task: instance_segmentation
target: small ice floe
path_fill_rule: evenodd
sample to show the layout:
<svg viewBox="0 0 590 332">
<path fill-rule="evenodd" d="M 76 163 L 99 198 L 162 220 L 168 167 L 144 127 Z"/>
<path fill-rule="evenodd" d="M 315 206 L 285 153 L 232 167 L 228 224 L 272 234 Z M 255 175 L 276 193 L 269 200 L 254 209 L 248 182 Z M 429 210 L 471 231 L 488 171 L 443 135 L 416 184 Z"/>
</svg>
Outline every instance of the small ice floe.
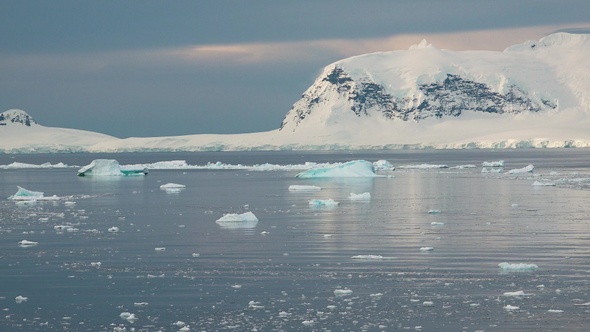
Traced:
<svg viewBox="0 0 590 332">
<path fill-rule="evenodd" d="M 394 257 L 387 257 L 380 255 L 355 255 L 357 256 L 352 256 L 351 259 L 360 260 L 390 260 L 397 259 Z"/>
<path fill-rule="evenodd" d="M 339 202 L 337 202 L 332 199 L 314 199 L 309 201 L 309 205 L 313 207 L 334 207 L 339 205 Z"/>
<path fill-rule="evenodd" d="M 160 189 L 166 191 L 166 193 L 179 193 L 186 188 L 186 186 L 181 184 L 172 183 L 168 183 L 163 185 L 162 186 L 161 184 Z"/>
<path fill-rule="evenodd" d="M 33 191 L 24 188 L 17 185 L 18 190 L 15 194 L 8 197 L 9 200 L 25 202 L 48 201 L 56 201 L 62 199 L 55 195 L 53 196 L 45 197 L 43 192 Z"/>
<path fill-rule="evenodd" d="M 15 301 L 18 305 L 19 304 L 28 300 L 28 297 L 25 297 L 20 295 L 15 297 Z"/>
<path fill-rule="evenodd" d="M 231 288 L 238 289 L 242 288 L 242 285 L 238 284 L 233 284 L 235 285 L 230 286 Z"/>
<path fill-rule="evenodd" d="M 371 200 L 371 194 L 368 192 L 364 192 L 366 193 L 354 194 L 356 193 L 351 193 L 349 197 L 349 200 L 354 201 L 363 201 L 367 202 Z"/>
<path fill-rule="evenodd" d="M 350 177 L 378 177 L 379 175 L 375 174 L 373 164 L 364 160 L 357 160 L 355 161 L 350 161 L 342 164 L 330 166 L 314 168 L 297 174 L 296 177 L 301 178 L 327 178 Z"/>
<path fill-rule="evenodd" d="M 156 275 L 148 274 L 147 277 L 148 279 L 161 278 L 165 278 L 165 274 Z"/>
<path fill-rule="evenodd" d="M 435 227 L 444 226 L 444 222 L 431 222 L 431 226 Z"/>
<path fill-rule="evenodd" d="M 101 262 L 92 262 L 89 264 L 93 267 L 95 267 L 100 268 L 102 264 Z"/>
<path fill-rule="evenodd" d="M 508 292 L 504 292 L 503 295 L 503 296 L 512 297 L 519 297 L 528 296 L 531 294 L 526 294 L 525 292 L 521 290 L 521 291 Z"/>
<path fill-rule="evenodd" d="M 508 171 L 508 174 L 517 174 L 528 173 L 532 173 L 534 169 L 534 165 L 530 164 L 528 166 L 518 169 L 512 169 Z"/>
<path fill-rule="evenodd" d="M 201 256 L 200 255 L 199 253 L 198 253 L 192 253 L 192 257 L 196 258 Z"/>
<path fill-rule="evenodd" d="M 338 290 L 334 290 L 334 295 L 339 297 L 348 296 L 352 294 L 353 293 L 352 290 L 346 289 L 336 289 Z"/>
<path fill-rule="evenodd" d="M 176 326 L 180 328 L 185 326 L 188 325 L 184 322 L 182 321 L 178 321 L 174 323 L 171 324 L 175 326 Z"/>
<path fill-rule="evenodd" d="M 320 191 L 322 188 L 318 186 L 308 185 L 290 185 L 288 188 L 289 191 Z"/>
<path fill-rule="evenodd" d="M 434 247 L 422 247 L 421 246 L 420 251 L 425 252 L 427 252 L 434 251 Z"/>
<path fill-rule="evenodd" d="M 124 319 L 131 323 L 135 323 L 134 322 L 139 319 L 135 316 L 135 314 L 127 312 L 123 312 L 120 314 L 120 318 Z"/>
<path fill-rule="evenodd" d="M 499 268 L 504 272 L 524 272 L 533 271 L 538 269 L 538 267 L 536 264 L 518 263 L 510 263 L 504 262 L 499 264 L 498 263 Z"/>
<path fill-rule="evenodd" d="M 261 302 L 251 301 L 248 304 L 248 308 L 253 309 L 262 309 L 265 307 L 259 303 Z"/>
<path fill-rule="evenodd" d="M 260 234 L 264 236 L 268 235 L 271 233 L 267 231 L 262 231 Z"/>
<path fill-rule="evenodd" d="M 375 170 L 387 171 L 391 171 L 395 170 L 395 168 L 389 161 L 385 160 L 379 160 L 375 162 L 374 161 L 373 166 Z"/>
<path fill-rule="evenodd" d="M 166 251 L 166 248 L 164 247 L 156 247 L 155 250 L 156 251 L 160 252 L 165 251 Z"/>
<path fill-rule="evenodd" d="M 534 181 L 532 185 L 535 186 L 556 186 L 556 183 L 551 181 L 540 181 L 536 180 L 538 181 Z"/>
<path fill-rule="evenodd" d="M 383 297 L 383 293 L 374 293 L 369 295 L 371 299 L 376 300 L 382 299 L 380 298 Z"/>
<path fill-rule="evenodd" d="M 31 241 L 27 240 L 21 240 L 23 241 L 19 241 L 18 244 L 19 247 L 28 247 L 37 246 L 38 244 L 38 242 Z"/>
<path fill-rule="evenodd" d="M 190 331 L 190 327 L 191 326 L 187 325 L 179 329 L 179 332 L 188 332 Z"/>
<path fill-rule="evenodd" d="M 253 228 L 258 224 L 258 219 L 252 212 L 248 211 L 248 212 L 240 214 L 236 214 L 232 213 L 226 214 L 222 217 L 215 221 L 217 224 L 224 228 L 238 229 L 239 228 Z"/>
<path fill-rule="evenodd" d="M 507 305 L 503 307 L 505 310 L 510 311 L 518 310 L 521 309 L 517 306 Z"/>
<path fill-rule="evenodd" d="M 287 318 L 291 316 L 291 314 L 284 311 L 280 311 L 278 315 L 281 318 Z"/>
<path fill-rule="evenodd" d="M 511 208 L 512 206 L 514 208 L 519 206 L 519 204 L 515 203 L 511 204 Z"/>
<path fill-rule="evenodd" d="M 410 165 L 398 166 L 399 169 L 412 169 L 425 170 L 438 169 L 442 169 L 449 168 L 449 166 L 448 165 L 440 164 L 419 164 L 415 165 Z"/>
<path fill-rule="evenodd" d="M 76 202 L 74 201 L 66 201 L 65 200 L 64 205 L 68 207 L 72 207 L 75 206 Z"/>
<path fill-rule="evenodd" d="M 108 232 L 112 233 L 116 233 L 120 231 L 120 229 L 118 227 L 114 226 L 110 228 L 109 227 Z"/>
<path fill-rule="evenodd" d="M 504 167 L 504 160 L 500 160 L 498 161 L 486 161 L 482 162 L 482 166 L 485 167 Z"/>
<path fill-rule="evenodd" d="M 134 302 L 134 306 L 139 307 L 144 307 L 148 306 L 149 303 L 147 302 Z"/>
<path fill-rule="evenodd" d="M 550 309 L 546 312 L 553 313 L 561 313 L 565 312 L 562 310 L 554 309 Z"/>
<path fill-rule="evenodd" d="M 422 304 L 422 306 L 427 307 L 433 307 L 434 305 L 433 301 L 424 301 Z"/>
<path fill-rule="evenodd" d="M 432 209 L 428 211 L 428 214 L 440 214 L 441 212 L 440 210 Z"/>
<path fill-rule="evenodd" d="M 490 168 L 486 167 L 483 167 L 481 171 L 481 173 L 501 173 L 503 172 L 503 168 L 499 167 L 494 167 Z"/>
</svg>

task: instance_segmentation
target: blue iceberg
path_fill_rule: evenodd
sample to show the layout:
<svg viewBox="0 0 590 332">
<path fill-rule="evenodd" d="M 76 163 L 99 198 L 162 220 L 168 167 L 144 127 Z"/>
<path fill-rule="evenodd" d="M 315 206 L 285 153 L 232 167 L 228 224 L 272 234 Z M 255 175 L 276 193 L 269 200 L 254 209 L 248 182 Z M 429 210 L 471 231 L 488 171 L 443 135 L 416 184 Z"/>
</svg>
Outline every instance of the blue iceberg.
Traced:
<svg viewBox="0 0 590 332">
<path fill-rule="evenodd" d="M 363 160 L 354 160 L 356 161 L 351 161 L 338 165 L 311 169 L 297 174 L 296 177 L 301 178 L 317 178 L 356 177 L 375 177 L 379 176 L 375 172 L 373 163 Z"/>
<path fill-rule="evenodd" d="M 90 164 L 83 167 L 78 170 L 78 176 L 87 176 L 91 175 L 96 176 L 110 176 L 133 175 L 142 175 L 140 174 L 148 175 L 148 169 L 142 166 L 138 167 L 124 167 L 120 166 L 117 160 L 103 159 L 95 159 Z"/>
</svg>

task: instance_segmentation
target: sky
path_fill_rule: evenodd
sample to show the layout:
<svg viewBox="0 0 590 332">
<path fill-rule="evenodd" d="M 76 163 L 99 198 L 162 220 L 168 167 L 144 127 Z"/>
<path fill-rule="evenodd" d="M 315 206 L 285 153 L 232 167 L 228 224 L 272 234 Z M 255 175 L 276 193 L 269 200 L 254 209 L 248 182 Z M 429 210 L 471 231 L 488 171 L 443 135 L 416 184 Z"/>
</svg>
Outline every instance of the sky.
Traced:
<svg viewBox="0 0 590 332">
<path fill-rule="evenodd" d="M 286 113 L 314 81 L 324 67 L 343 58 L 372 52 L 402 50 L 425 39 L 438 48 L 457 50 L 502 50 L 509 46 L 559 31 L 586 31 L 590 26 L 590 1 L 584 0 L 444 0 L 311 0 L 289 1 L 263 0 L 174 0 L 170 1 L 140 0 L 0 0 L 0 112 L 14 108 L 23 109 L 44 126 L 89 130 L 124 138 L 216 133 L 223 134 L 265 131 L 278 128 Z"/>
</svg>

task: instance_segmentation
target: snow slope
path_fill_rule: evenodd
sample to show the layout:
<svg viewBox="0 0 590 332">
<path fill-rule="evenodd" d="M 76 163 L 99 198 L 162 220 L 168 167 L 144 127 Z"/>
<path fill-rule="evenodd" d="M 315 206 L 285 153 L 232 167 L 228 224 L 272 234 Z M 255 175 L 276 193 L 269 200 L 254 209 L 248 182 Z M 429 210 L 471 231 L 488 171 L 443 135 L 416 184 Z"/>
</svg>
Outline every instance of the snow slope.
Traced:
<svg viewBox="0 0 590 332">
<path fill-rule="evenodd" d="M 503 51 L 455 51 L 438 49 L 424 41 L 408 50 L 376 53 L 347 58 L 329 65 L 287 113 L 279 129 L 267 132 L 229 135 L 194 135 L 163 137 L 117 139 L 109 136 L 73 130 L 9 124 L 0 128 L 0 151 L 23 152 L 67 150 L 101 152 L 148 151 L 286 150 L 299 149 L 464 148 L 565 147 L 590 147 L 590 72 L 590 34 L 556 33 L 535 41 L 512 46 Z"/>
</svg>

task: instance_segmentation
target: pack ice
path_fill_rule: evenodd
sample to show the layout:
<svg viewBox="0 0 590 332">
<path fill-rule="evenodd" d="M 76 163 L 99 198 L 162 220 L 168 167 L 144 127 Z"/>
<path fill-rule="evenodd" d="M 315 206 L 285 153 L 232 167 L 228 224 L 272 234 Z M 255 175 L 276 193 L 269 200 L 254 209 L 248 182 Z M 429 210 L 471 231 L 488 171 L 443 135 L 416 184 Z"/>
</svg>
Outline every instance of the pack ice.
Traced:
<svg viewBox="0 0 590 332">
<path fill-rule="evenodd" d="M 117 160 L 109 159 L 94 159 L 90 164 L 83 167 L 78 170 L 78 176 L 110 176 L 133 175 L 137 175 L 142 174 L 147 175 L 148 169 L 142 166 L 137 167 L 131 166 L 122 167 Z"/>
<path fill-rule="evenodd" d="M 363 160 L 356 160 L 354 161 L 350 161 L 342 164 L 331 166 L 315 168 L 297 174 L 296 177 L 301 178 L 324 178 L 347 177 L 378 177 L 374 170 L 374 165 L 370 162 Z"/>
</svg>

